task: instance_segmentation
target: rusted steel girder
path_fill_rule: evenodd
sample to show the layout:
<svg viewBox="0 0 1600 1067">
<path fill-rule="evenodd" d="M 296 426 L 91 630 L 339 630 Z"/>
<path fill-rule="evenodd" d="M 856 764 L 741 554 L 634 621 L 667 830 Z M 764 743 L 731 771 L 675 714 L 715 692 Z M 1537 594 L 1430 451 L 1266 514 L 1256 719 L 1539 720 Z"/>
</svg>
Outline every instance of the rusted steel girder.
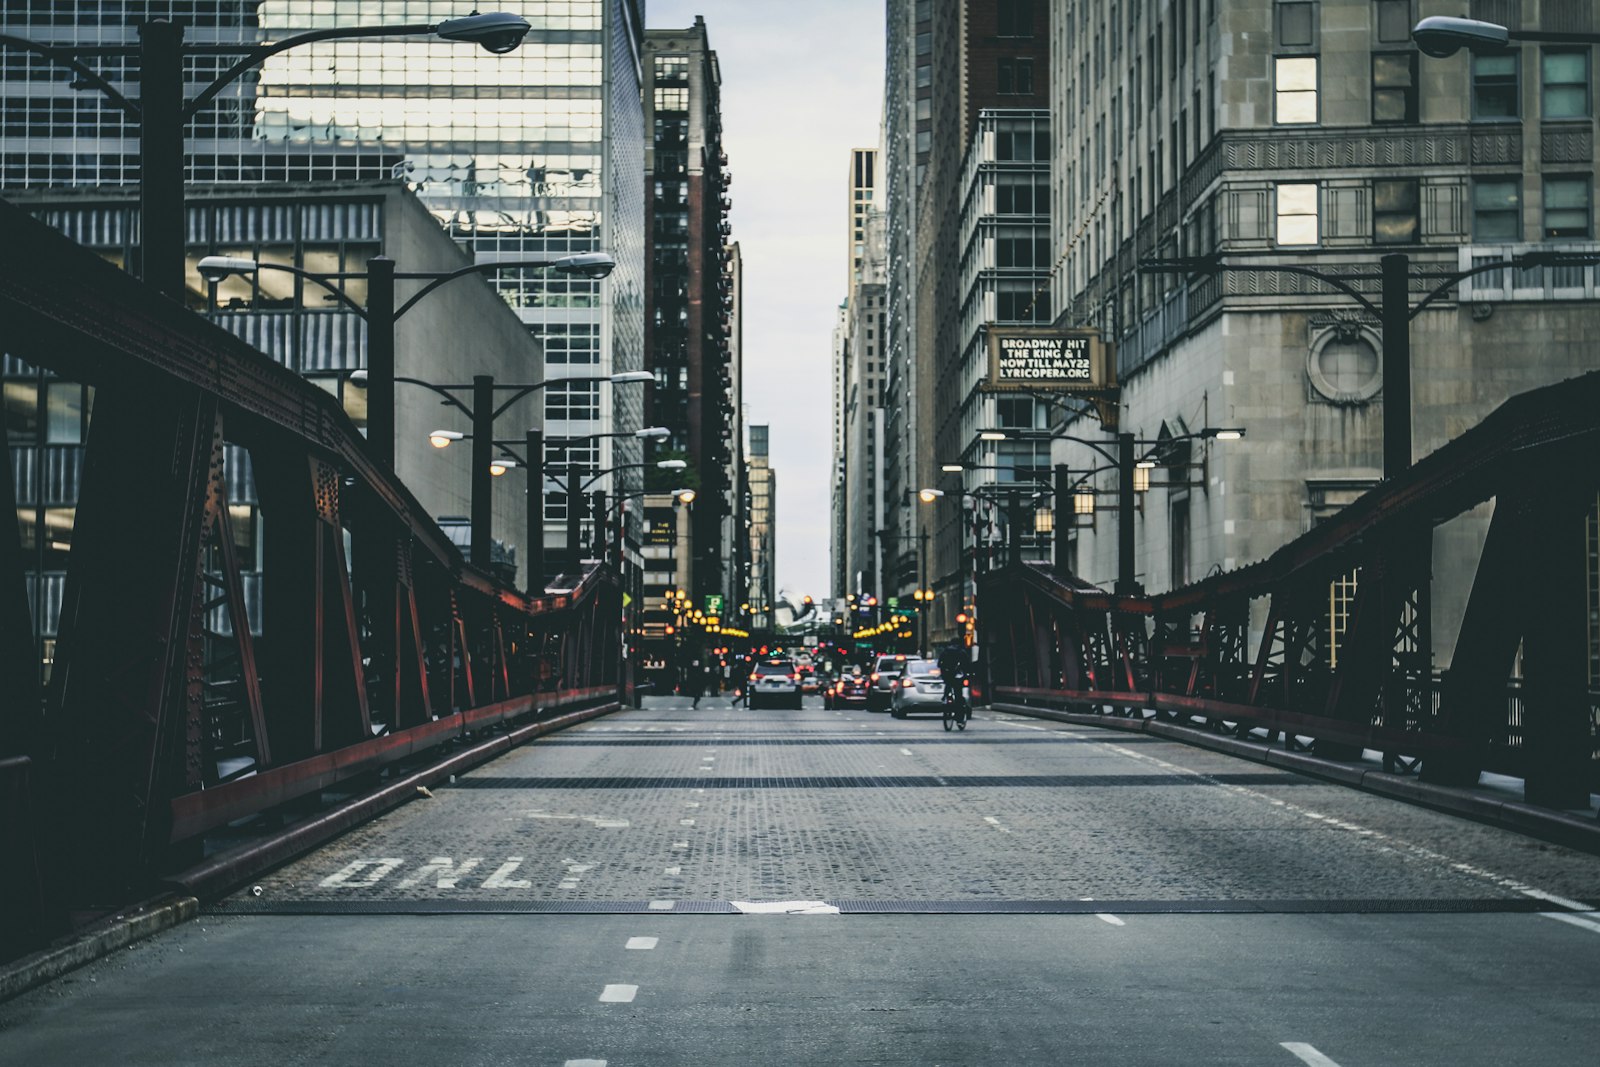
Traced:
<svg viewBox="0 0 1600 1067">
<path fill-rule="evenodd" d="M 32 839 L 59 843 L 42 875 L 53 898 L 67 906 L 122 900 L 192 853 L 201 833 L 445 743 L 528 718 L 612 706 L 620 679 L 620 580 L 608 566 L 589 571 L 568 594 L 529 598 L 469 565 L 400 481 L 379 465 L 334 398 L 173 301 L 165 299 L 49 228 L 0 201 L 0 312 L 9 352 L 97 389 L 68 570 L 62 628 L 46 699 L 26 696 L 35 656 L 0 658 L 0 756 L 31 757 Z M 236 450 L 253 474 L 259 508 L 272 533 L 263 540 L 262 611 L 255 634 L 228 514 L 230 488 L 222 457 Z M 0 540 L 0 626 L 27 627 L 19 579 L 24 566 L 13 529 Z M 36 922 L 23 938 L 54 933 Z"/>
<path fill-rule="evenodd" d="M 1523 776 L 1529 800 L 1558 807 L 1582 805 L 1598 784 L 1587 673 L 1583 519 L 1600 489 L 1600 371 L 1513 397 L 1473 428 L 1263 561 L 1158 596 L 1118 597 L 1030 564 L 985 574 L 980 596 L 1018 618 L 1056 619 L 1054 633 L 1067 634 L 1062 684 L 1035 672 L 999 692 L 1001 698 L 1088 705 L 1136 706 L 1317 738 L 1318 751 L 1338 759 L 1371 747 L 1393 757 L 1424 756 L 1422 775 L 1443 782 L 1474 781 L 1485 768 Z M 1445 673 L 1435 713 L 1430 608 L 1433 528 L 1488 499 L 1497 503 L 1450 670 Z M 1330 581 L 1355 576 L 1355 603 L 1335 657 L 1324 617 Z M 1266 623 L 1253 652 L 1245 646 L 1249 603 L 1267 597 Z M 1521 649 L 1521 718 L 1508 709 L 1508 680 Z M 1526 561 L 1539 560 L 1540 579 L 1528 582 Z M 1204 617 L 1198 636 L 1191 629 L 1196 614 Z"/>
</svg>

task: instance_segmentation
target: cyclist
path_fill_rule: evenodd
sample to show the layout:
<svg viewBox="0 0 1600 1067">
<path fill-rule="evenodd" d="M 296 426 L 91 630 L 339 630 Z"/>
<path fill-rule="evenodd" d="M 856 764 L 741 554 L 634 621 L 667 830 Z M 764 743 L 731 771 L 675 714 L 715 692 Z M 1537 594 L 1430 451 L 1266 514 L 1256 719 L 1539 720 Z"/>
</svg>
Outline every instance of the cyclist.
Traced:
<svg viewBox="0 0 1600 1067">
<path fill-rule="evenodd" d="M 952 638 L 940 652 L 937 659 L 937 663 L 940 675 L 944 683 L 943 699 L 946 704 L 955 703 L 963 721 L 970 712 L 965 705 L 963 685 L 967 676 L 968 655 L 964 644 L 957 639 Z"/>
</svg>

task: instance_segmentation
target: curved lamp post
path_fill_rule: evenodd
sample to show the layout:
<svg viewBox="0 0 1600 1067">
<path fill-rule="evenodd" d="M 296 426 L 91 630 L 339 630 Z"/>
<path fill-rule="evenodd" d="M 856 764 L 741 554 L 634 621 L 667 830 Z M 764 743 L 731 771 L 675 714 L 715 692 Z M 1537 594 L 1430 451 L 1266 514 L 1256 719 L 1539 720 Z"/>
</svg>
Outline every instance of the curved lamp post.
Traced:
<svg viewBox="0 0 1600 1067">
<path fill-rule="evenodd" d="M 1154 441 L 1140 440 L 1127 430 L 1117 434 L 1115 451 L 1096 441 L 1070 434 L 1023 430 L 982 430 L 976 436 L 976 442 L 1014 440 L 1064 440 L 1085 446 L 1107 461 L 1106 465 L 1089 472 L 1084 477 L 1112 468 L 1118 472 L 1118 575 L 1113 591 L 1119 595 L 1137 595 L 1142 591 L 1135 577 L 1134 560 L 1135 553 L 1133 512 L 1136 494 L 1149 488 L 1148 469 L 1156 465 L 1152 458 L 1160 450 L 1188 440 L 1213 440 L 1226 441 L 1242 439 L 1246 431 L 1238 427 L 1207 427 L 1194 432 Z M 1055 466 L 1054 493 L 1058 510 L 1064 510 L 1066 499 L 1073 499 L 1075 514 L 1092 514 L 1092 503 L 1087 511 L 1082 511 L 1082 492 L 1074 492 L 1076 486 L 1066 465 Z M 1058 566 L 1066 557 L 1068 524 L 1057 521 L 1054 529 Z M 1013 562 L 1019 558 L 1019 543 L 1013 536 Z M 969 469 L 965 462 L 945 466 Z M 1138 451 L 1141 446 L 1150 446 L 1142 455 Z"/>
<path fill-rule="evenodd" d="M 168 296 L 181 299 L 184 286 L 184 203 L 183 170 L 185 125 L 234 80 L 273 55 L 304 44 L 356 38 L 435 35 L 444 40 L 477 44 L 495 55 L 514 51 L 531 27 L 525 19 L 508 13 L 489 13 L 432 23 L 327 28 L 309 31 L 266 44 L 184 44 L 184 25 L 159 19 L 139 25 L 139 46 L 81 46 L 71 43 L 46 43 L 0 33 L 0 45 L 29 51 L 71 71 L 139 125 L 141 246 L 140 277 Z M 140 95 L 131 101 L 77 57 L 136 57 Z M 191 99 L 184 101 L 184 59 L 186 55 L 233 56 L 241 57 Z"/>
<path fill-rule="evenodd" d="M 470 435 L 448 430 L 430 431 L 429 440 L 436 448 L 444 448 L 458 440 L 471 440 L 473 448 L 470 472 L 471 484 L 471 562 L 476 566 L 487 566 L 489 561 L 491 512 L 489 485 L 495 442 L 493 434 L 494 421 L 517 401 L 552 384 L 576 382 L 611 382 L 616 384 L 653 381 L 654 377 L 648 372 L 620 372 L 615 374 L 551 379 L 529 384 L 496 384 L 491 375 L 475 375 L 471 384 L 438 384 L 399 375 L 392 381 L 423 387 L 437 394 L 468 417 L 474 427 Z M 541 557 L 543 532 L 542 487 L 529 485 L 532 497 L 528 502 L 529 532 L 531 552 Z M 539 454 L 541 431 L 528 431 L 529 455 Z M 512 395 L 496 407 L 497 391 L 508 391 Z M 470 406 L 456 394 L 470 391 Z M 356 371 L 351 377 L 355 382 L 368 379 Z"/>
<path fill-rule="evenodd" d="M 367 260 L 367 272 L 320 274 L 287 264 L 262 263 L 254 259 L 211 255 L 200 259 L 197 269 L 206 281 L 217 282 L 232 275 L 249 274 L 265 269 L 289 273 L 319 285 L 368 322 L 367 371 L 352 373 L 351 380 L 365 382 L 368 389 L 368 442 L 382 466 L 392 470 L 394 458 L 394 387 L 395 323 L 403 314 L 444 283 L 472 274 L 484 274 L 505 269 L 547 269 L 594 279 L 607 277 L 616 264 L 608 253 L 594 252 L 545 259 L 481 262 L 451 271 L 423 272 L 396 272 L 394 260 L 380 255 Z M 335 282 L 348 279 L 366 280 L 369 298 L 365 309 L 353 302 Z M 396 308 L 395 284 L 397 280 L 420 280 L 428 283 Z M 653 376 L 641 370 L 626 380 L 653 380 Z M 524 393 L 507 401 L 507 407 Z"/>
</svg>

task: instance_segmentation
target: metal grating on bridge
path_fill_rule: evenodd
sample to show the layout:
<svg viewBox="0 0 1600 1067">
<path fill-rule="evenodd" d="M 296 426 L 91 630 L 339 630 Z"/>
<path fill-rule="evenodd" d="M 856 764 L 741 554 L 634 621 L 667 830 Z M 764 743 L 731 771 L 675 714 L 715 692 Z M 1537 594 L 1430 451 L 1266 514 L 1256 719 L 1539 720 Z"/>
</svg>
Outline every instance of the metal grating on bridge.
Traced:
<svg viewBox="0 0 1600 1067">
<path fill-rule="evenodd" d="M 1024 900 L 976 899 L 830 900 L 841 914 L 1050 914 L 1054 915 L 1305 914 L 1408 914 L 1533 913 L 1550 910 L 1549 904 L 1529 899 L 1458 898 L 1454 899 L 1398 898 L 1356 898 L 1352 899 L 1198 900 Z M 245 897 L 221 901 L 202 909 L 208 915 L 527 915 L 540 914 L 603 915 L 738 914 L 740 910 L 727 900 L 589 900 L 296 900 L 274 901 Z"/>
<path fill-rule="evenodd" d="M 880 776 L 714 776 L 706 775 L 574 777 L 467 776 L 451 788 L 522 790 L 586 790 L 698 788 L 727 789 L 869 789 L 918 788 L 1073 788 L 1236 785 L 1241 786 L 1295 786 L 1316 784 L 1310 779 L 1293 774 L 1266 772 L 1242 772 L 1200 776 L 1175 774 L 936 776 L 930 775 Z"/>
<path fill-rule="evenodd" d="M 705 747 L 713 742 L 718 747 L 781 747 L 942 745 L 975 744 L 970 737 L 934 737 L 911 739 L 901 735 L 868 738 L 853 736 L 835 738 L 735 738 L 719 737 L 712 742 L 703 735 L 695 737 L 650 738 L 593 736 L 601 731 L 592 731 L 586 736 L 555 735 L 542 743 L 550 745 L 608 747 Z M 1070 736 L 982 738 L 982 745 L 1107 744 L 1130 745 L 1163 743 L 1154 737 L 1111 735 L 1106 737 L 1082 737 Z"/>
</svg>

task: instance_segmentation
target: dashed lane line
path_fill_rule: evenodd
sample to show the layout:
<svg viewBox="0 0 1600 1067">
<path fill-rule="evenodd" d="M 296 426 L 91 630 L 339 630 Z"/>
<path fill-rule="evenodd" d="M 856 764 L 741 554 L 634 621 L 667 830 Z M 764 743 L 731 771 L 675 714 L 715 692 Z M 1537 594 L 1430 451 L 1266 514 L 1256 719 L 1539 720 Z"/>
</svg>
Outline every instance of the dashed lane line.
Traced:
<svg viewBox="0 0 1600 1067">
<path fill-rule="evenodd" d="M 659 942 L 659 937 L 635 936 L 628 939 L 624 946 L 626 950 L 646 951 L 655 949 Z"/>
<path fill-rule="evenodd" d="M 631 984 L 607 984 L 598 998 L 600 1003 L 631 1003 L 636 997 L 639 987 Z"/>
</svg>

